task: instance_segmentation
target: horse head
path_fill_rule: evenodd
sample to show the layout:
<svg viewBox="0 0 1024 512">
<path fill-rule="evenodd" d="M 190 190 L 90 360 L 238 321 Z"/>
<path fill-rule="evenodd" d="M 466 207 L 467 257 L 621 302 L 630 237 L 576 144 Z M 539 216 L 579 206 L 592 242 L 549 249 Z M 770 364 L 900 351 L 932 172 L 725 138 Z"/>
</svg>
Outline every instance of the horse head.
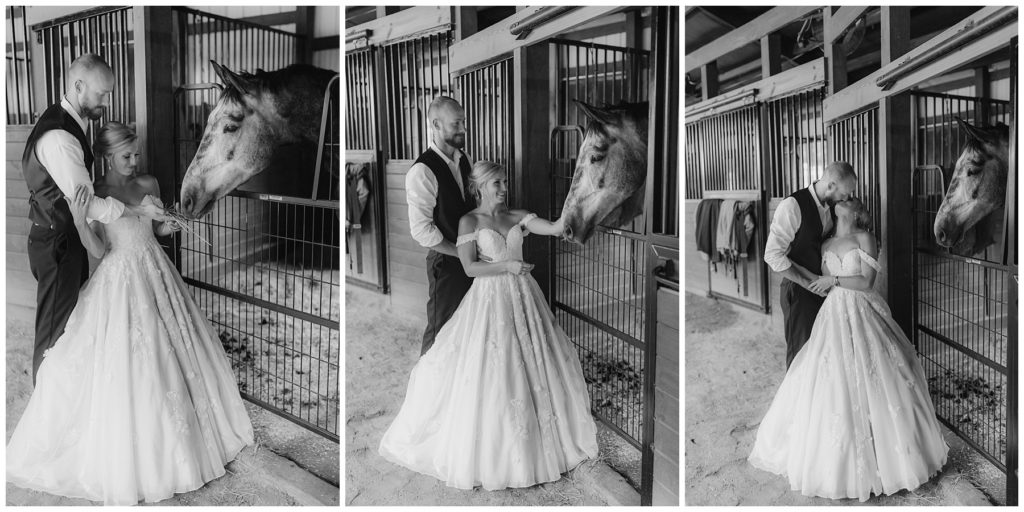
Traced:
<svg viewBox="0 0 1024 512">
<path fill-rule="evenodd" d="M 288 144 L 309 143 L 314 151 L 318 138 L 325 89 L 335 73 L 310 66 L 294 65 L 272 72 L 259 71 L 255 74 L 233 72 L 211 60 L 216 72 L 225 85 L 215 106 L 208 118 L 201 141 L 183 179 L 180 199 L 183 214 L 194 218 L 202 216 L 211 210 L 215 202 L 268 167 L 277 149 Z"/>
<path fill-rule="evenodd" d="M 617 227 L 626 224 L 642 212 L 645 190 L 644 186 L 647 170 L 648 103 L 622 104 L 601 109 L 576 101 L 589 119 L 586 133 L 578 154 L 572 182 L 562 212 L 565 223 L 565 239 L 582 244 L 591 237 L 596 226 L 601 223 Z"/>
<path fill-rule="evenodd" d="M 996 233 L 987 226 L 988 222 L 978 223 L 1004 206 L 1008 173 L 1009 128 L 1002 122 L 993 127 L 976 127 L 957 117 L 957 121 L 969 138 L 957 161 L 945 195 L 936 215 L 933 229 L 936 241 L 939 245 L 949 248 L 953 253 L 964 256 L 976 254 L 995 242 Z"/>
</svg>

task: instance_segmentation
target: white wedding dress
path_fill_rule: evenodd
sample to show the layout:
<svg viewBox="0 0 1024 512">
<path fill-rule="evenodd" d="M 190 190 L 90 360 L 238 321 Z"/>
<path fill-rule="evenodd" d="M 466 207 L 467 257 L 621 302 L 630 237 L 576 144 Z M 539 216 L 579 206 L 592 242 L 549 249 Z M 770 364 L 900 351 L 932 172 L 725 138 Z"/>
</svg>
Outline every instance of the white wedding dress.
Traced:
<svg viewBox="0 0 1024 512">
<path fill-rule="evenodd" d="M 21 487 L 113 505 L 134 505 L 140 501 L 155 502 L 197 488 L 226 473 L 224 466 L 253 440 L 253 432 L 229 363 L 214 329 L 189 295 L 184 282 L 155 239 L 149 220 L 124 216 L 105 226 L 110 249 L 83 290 L 63 334 L 47 353 L 39 369 L 35 390 L 6 448 L 7 481 Z"/>
<path fill-rule="evenodd" d="M 476 278 L 453 317 L 441 329 L 432 348 L 422 356 L 412 371 L 402 409 L 384 435 L 379 448 L 380 455 L 394 463 L 443 481 L 449 486 L 466 490 L 481 486 L 488 491 L 555 481 L 583 460 L 597 456 L 596 426 L 591 415 L 587 388 L 576 352 L 568 337 L 557 324 L 535 280 L 529 275 L 504 274 Z M 492 261 L 521 260 L 524 233 L 521 228 L 532 215 L 510 230 L 506 238 L 488 227 L 458 238 L 458 245 L 475 239 L 480 257 Z"/>
<path fill-rule="evenodd" d="M 915 489 L 940 470 L 946 461 L 948 453 L 928 390 L 926 378 L 914 348 L 891 315 L 883 298 L 876 291 L 858 291 L 839 287 L 830 290 L 818 314 L 807 343 L 796 356 L 758 430 L 749 461 L 755 467 L 788 477 L 791 488 L 808 496 L 868 500 L 872 494 L 891 494 L 903 489 Z M 840 257 L 826 250 L 822 261 L 832 275 L 847 276 L 860 274 L 862 261 L 879 271 L 879 264 L 859 247 Z"/>
</svg>

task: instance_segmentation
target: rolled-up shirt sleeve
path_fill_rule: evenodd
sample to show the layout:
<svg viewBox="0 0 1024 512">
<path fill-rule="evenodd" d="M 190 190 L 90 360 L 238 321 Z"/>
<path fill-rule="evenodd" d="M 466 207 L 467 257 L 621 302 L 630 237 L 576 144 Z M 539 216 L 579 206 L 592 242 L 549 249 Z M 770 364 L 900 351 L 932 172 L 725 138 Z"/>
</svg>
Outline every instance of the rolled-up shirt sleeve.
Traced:
<svg viewBox="0 0 1024 512">
<path fill-rule="evenodd" d="M 80 144 L 74 136 L 63 130 L 49 130 L 37 142 L 35 149 L 36 156 L 64 195 L 69 197 L 73 196 L 76 187 L 83 184 L 87 186 L 90 192 L 94 192 L 84 161 L 84 153 Z M 86 213 L 87 220 L 96 220 L 104 224 L 109 223 L 121 217 L 125 208 L 122 202 L 112 197 L 101 198 L 94 196 Z"/>
<path fill-rule="evenodd" d="M 767 265 L 775 272 L 784 272 L 792 266 L 792 262 L 788 257 L 790 246 L 801 221 L 801 217 L 799 207 L 795 198 L 788 197 L 780 203 L 775 212 L 770 227 L 763 258 Z"/>
<path fill-rule="evenodd" d="M 406 176 L 406 191 L 410 229 L 410 233 L 414 240 L 423 247 L 430 248 L 442 242 L 444 238 L 434 222 L 433 211 L 436 204 L 438 189 L 436 180 L 425 164 L 417 163 L 412 166 Z"/>
</svg>

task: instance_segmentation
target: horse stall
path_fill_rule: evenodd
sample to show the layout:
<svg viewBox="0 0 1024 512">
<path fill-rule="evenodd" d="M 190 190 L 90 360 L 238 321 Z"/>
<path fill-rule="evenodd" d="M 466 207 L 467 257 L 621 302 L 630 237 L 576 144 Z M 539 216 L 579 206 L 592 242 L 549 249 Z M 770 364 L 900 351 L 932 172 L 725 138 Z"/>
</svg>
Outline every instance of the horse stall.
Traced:
<svg viewBox="0 0 1024 512">
<path fill-rule="evenodd" d="M 270 167 L 221 199 L 209 214 L 191 223 L 187 230 L 161 241 L 198 303 L 218 331 L 245 399 L 331 440 L 338 442 L 340 333 L 340 195 L 338 77 L 320 94 L 324 99 L 314 144 L 284 145 Z M 223 88 L 210 60 L 233 71 L 255 73 L 303 62 L 338 72 L 339 65 L 338 8 L 310 7 L 287 8 L 231 7 L 194 9 L 181 7 L 55 8 L 8 8 L 9 26 L 16 27 L 13 57 L 10 31 L 8 35 L 8 70 L 26 58 L 29 81 L 18 91 L 35 91 L 34 96 L 15 102 L 29 109 L 19 122 L 31 124 L 36 114 L 61 97 L 66 66 L 81 53 L 93 52 L 107 58 L 118 80 L 107 116 L 92 124 L 91 135 L 110 119 L 136 126 L 143 155 L 140 166 L 159 180 L 164 205 L 177 204 L 182 180 L 203 135 L 207 119 Z M 25 186 L 8 168 L 8 248 L 24 246 L 25 196 L 12 201 L 11 192 Z M 9 282 L 8 309 L 33 307 L 22 295 L 34 294 L 35 282 L 20 275 L 27 272 L 27 260 L 20 254 L 8 263 Z M 21 133 L 8 123 L 8 159 L 20 158 L 21 150 L 11 150 L 12 132 Z M 104 172 L 99 160 L 92 172 Z"/>
<path fill-rule="evenodd" d="M 882 267 L 874 286 L 887 300 L 894 317 L 918 349 L 940 421 L 1006 477 L 1005 487 L 985 489 L 1001 503 L 1016 504 L 1017 422 L 1015 163 L 1017 9 L 1012 7 L 806 7 L 689 9 L 687 70 L 686 145 L 687 291 L 728 301 L 768 314 L 779 333 L 783 321 L 778 302 L 780 278 L 761 260 L 767 230 L 779 201 L 816 180 L 830 161 L 850 162 L 859 176 L 857 192 L 871 214 Z M 971 138 L 955 118 L 986 128 L 1003 122 L 1009 128 L 1009 179 L 1004 197 L 986 199 L 1001 206 L 971 232 L 991 234 L 993 242 L 974 254 L 959 255 L 937 241 L 934 224 L 962 152 Z M 763 200 L 755 222 L 757 244 L 732 268 L 698 254 L 696 214 L 702 199 Z"/>
<path fill-rule="evenodd" d="M 591 394 L 593 416 L 620 437 L 622 446 L 636 451 L 637 473 L 628 475 L 645 504 L 678 504 L 678 217 L 677 201 L 675 70 L 678 63 L 678 8 L 616 7 L 420 8 L 378 8 L 376 13 L 351 8 L 346 14 L 355 21 L 346 28 L 346 66 L 357 74 L 348 83 L 346 163 L 368 162 L 370 198 L 360 220 L 364 232 L 362 273 L 353 271 L 356 261 L 350 260 L 347 282 L 380 290 L 395 315 L 423 317 L 427 293 L 424 250 L 410 237 L 403 179 L 413 160 L 428 146 L 426 107 L 434 97 L 444 94 L 459 99 L 467 114 L 466 151 L 472 159 L 500 162 L 509 169 L 508 204 L 553 219 L 561 214 L 588 122 L 574 99 L 593 105 L 648 102 L 650 128 L 644 213 L 625 226 L 601 226 L 585 247 L 552 237 L 527 237 L 523 252 L 561 325 L 577 347 Z M 382 255 L 378 263 L 368 258 L 370 254 Z M 357 240 L 348 238 L 350 255 Z"/>
</svg>

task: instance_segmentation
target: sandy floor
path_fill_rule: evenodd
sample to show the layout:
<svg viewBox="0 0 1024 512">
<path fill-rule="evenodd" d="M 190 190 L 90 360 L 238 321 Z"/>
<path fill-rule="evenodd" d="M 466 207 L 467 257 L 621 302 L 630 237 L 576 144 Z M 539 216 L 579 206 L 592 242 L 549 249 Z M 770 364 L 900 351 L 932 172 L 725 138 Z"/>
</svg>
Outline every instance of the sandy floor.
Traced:
<svg viewBox="0 0 1024 512">
<path fill-rule="evenodd" d="M 684 434 L 686 505 L 859 505 L 856 500 L 833 500 L 805 497 L 791 490 L 783 477 L 755 469 L 746 462 L 759 423 L 785 373 L 785 344 L 781 328 L 771 325 L 769 317 L 688 293 L 685 306 L 686 422 Z M 998 482 L 998 473 L 947 430 L 946 439 L 951 448 L 950 461 L 940 474 L 919 489 L 870 499 L 867 505 L 983 505 L 998 501 L 1004 481 Z M 988 499 L 973 485 L 991 486 Z"/>
<path fill-rule="evenodd" d="M 418 358 L 423 327 L 418 321 L 387 315 L 371 293 L 350 288 L 346 292 L 346 488 L 345 505 L 605 505 L 604 501 L 569 474 L 557 482 L 525 488 L 490 492 L 479 489 L 468 491 L 445 487 L 444 483 L 387 462 L 376 453 L 380 439 L 400 407 L 404 397 L 409 372 Z M 621 460 L 631 460 L 627 448 L 601 442 L 602 459 L 612 453 Z"/>
<path fill-rule="evenodd" d="M 181 494 L 156 505 L 298 505 L 289 486 L 306 487 L 300 480 L 321 479 L 320 489 L 334 487 L 334 499 L 328 501 L 337 504 L 339 473 L 339 445 L 251 404 L 245 403 L 254 427 L 256 444 L 247 448 L 228 466 L 226 475 L 193 492 Z M 6 441 L 9 437 L 31 394 L 30 364 L 31 344 L 30 326 L 22 322 L 10 322 L 7 328 L 6 364 L 7 378 L 6 411 Z M 70 499 L 22 489 L 9 484 L 6 487 L 6 504 L 11 505 L 91 505 L 90 501 Z M 259 453 L 268 450 L 284 458 L 279 460 L 299 467 L 277 468 L 271 470 L 265 466 L 267 458 Z M 298 476 L 296 482 L 280 482 L 282 472 Z"/>
</svg>

